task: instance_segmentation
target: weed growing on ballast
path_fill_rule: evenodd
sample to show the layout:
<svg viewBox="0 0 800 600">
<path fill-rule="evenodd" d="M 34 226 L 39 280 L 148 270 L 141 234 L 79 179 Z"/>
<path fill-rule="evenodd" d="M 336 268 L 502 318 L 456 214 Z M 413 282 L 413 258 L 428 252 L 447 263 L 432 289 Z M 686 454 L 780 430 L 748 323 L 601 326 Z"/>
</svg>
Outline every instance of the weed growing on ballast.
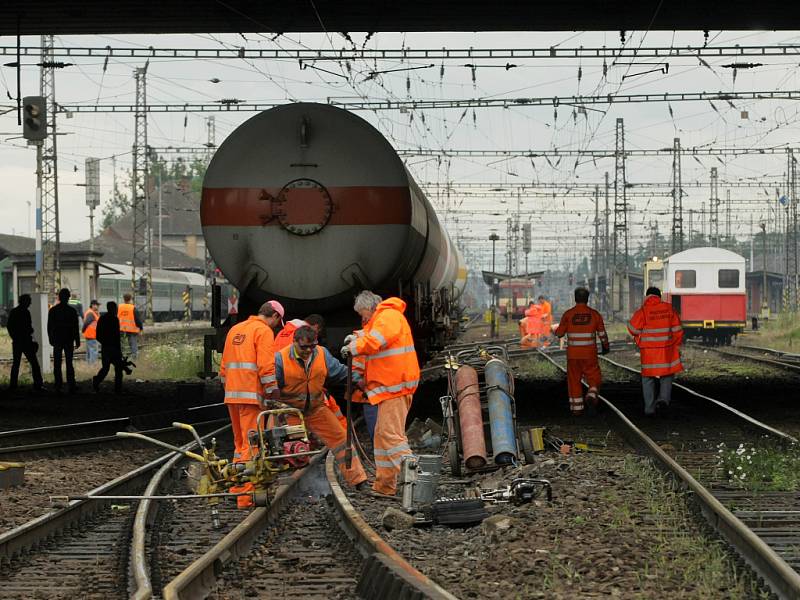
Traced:
<svg viewBox="0 0 800 600">
<path fill-rule="evenodd" d="M 717 464 L 722 476 L 735 486 L 752 491 L 794 491 L 800 489 L 800 448 L 795 443 L 787 447 L 760 447 L 740 445 L 734 449 L 727 447 L 723 442 L 717 446 L 718 459 Z"/>
</svg>

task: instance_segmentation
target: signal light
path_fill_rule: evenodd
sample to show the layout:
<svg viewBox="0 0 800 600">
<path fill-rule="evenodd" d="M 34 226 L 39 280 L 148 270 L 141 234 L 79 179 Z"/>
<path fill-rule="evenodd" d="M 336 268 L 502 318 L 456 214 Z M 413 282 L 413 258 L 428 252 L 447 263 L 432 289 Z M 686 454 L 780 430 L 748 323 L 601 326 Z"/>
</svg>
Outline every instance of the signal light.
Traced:
<svg viewBox="0 0 800 600">
<path fill-rule="evenodd" d="M 28 96 L 23 99 L 23 110 L 24 114 L 23 123 L 23 137 L 28 140 L 35 141 L 41 141 L 47 138 L 46 105 L 46 101 L 45 97 L 39 96 Z"/>
</svg>

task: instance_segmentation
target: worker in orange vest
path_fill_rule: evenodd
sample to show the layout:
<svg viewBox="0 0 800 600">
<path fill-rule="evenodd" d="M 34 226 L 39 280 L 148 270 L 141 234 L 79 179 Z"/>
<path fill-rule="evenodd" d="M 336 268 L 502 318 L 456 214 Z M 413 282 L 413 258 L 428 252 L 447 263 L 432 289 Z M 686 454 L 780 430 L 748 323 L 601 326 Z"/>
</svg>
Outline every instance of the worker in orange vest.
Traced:
<svg viewBox="0 0 800 600">
<path fill-rule="evenodd" d="M 530 302 L 528 308 L 525 312 L 525 316 L 520 322 L 520 332 L 521 338 L 520 343 L 521 347 L 528 348 L 534 348 L 539 347 L 542 334 L 542 318 L 541 307 L 534 302 Z"/>
<path fill-rule="evenodd" d="M 96 299 L 92 299 L 89 307 L 83 316 L 83 323 L 82 332 L 85 338 L 87 351 L 86 353 L 87 363 L 92 366 L 97 362 L 98 354 L 98 346 L 96 330 L 98 321 L 100 317 L 99 310 L 99 303 Z"/>
<path fill-rule="evenodd" d="M 552 307 L 549 301 L 541 294 L 538 298 L 538 303 L 541 308 L 542 320 L 542 344 L 546 347 L 550 345 L 550 338 L 552 334 Z"/>
<path fill-rule="evenodd" d="M 246 462 L 253 457 L 249 438 L 258 431 L 257 416 L 268 406 L 269 401 L 277 401 L 280 397 L 275 375 L 274 331 L 282 325 L 283 309 L 281 304 L 274 300 L 263 303 L 257 314 L 233 326 L 227 334 L 220 367 L 219 375 L 225 389 L 224 402 L 228 407 L 234 438 L 234 462 Z M 252 492 L 255 486 L 249 482 L 230 490 L 234 492 Z M 244 508 L 252 505 L 252 497 L 240 495 L 237 506 Z"/>
<path fill-rule="evenodd" d="M 326 381 L 337 383 L 347 379 L 347 367 L 334 358 L 324 346 L 319 346 L 317 334 L 312 327 L 307 325 L 296 329 L 293 343 L 275 354 L 275 373 L 277 384 L 280 390 L 280 401 L 294 408 L 302 410 L 307 428 L 318 437 L 330 450 L 345 480 L 351 485 L 360 488 L 365 484 L 367 477 L 361 464 L 354 452 L 350 468 L 345 465 L 347 433 L 325 404 L 326 393 L 325 389 Z"/>
<path fill-rule="evenodd" d="M 353 334 L 346 337 L 341 351 L 343 356 L 365 356 L 364 393 L 369 403 L 379 406 L 374 436 L 374 451 L 376 467 L 376 479 L 372 489 L 376 494 L 394 496 L 397 489 L 397 481 L 403 456 L 412 454 L 405 431 L 405 422 L 421 375 L 410 327 L 404 315 L 406 303 L 399 298 L 393 297 L 384 301 L 371 291 L 362 291 L 355 299 L 354 310 L 366 321 L 362 335 Z"/>
<path fill-rule="evenodd" d="M 628 329 L 640 351 L 641 371 L 645 414 L 651 416 L 667 408 L 671 399 L 671 389 L 674 375 L 683 370 L 679 349 L 683 339 L 682 325 L 679 316 L 670 304 L 662 301 L 660 289 L 651 286 L 646 292 L 646 296 L 642 306 L 633 315 L 628 324 Z M 656 386 L 659 392 L 656 398 Z"/>
<path fill-rule="evenodd" d="M 601 314 L 588 306 L 589 290 L 580 286 L 574 293 L 576 305 L 564 313 L 555 334 L 560 338 L 566 336 L 567 344 L 567 378 L 570 409 L 571 413 L 576 416 L 582 415 L 584 410 L 584 399 L 581 381 L 584 376 L 589 387 L 586 397 L 589 412 L 594 412 L 599 401 L 597 395 L 602 379 L 597 356 L 596 338 L 600 339 L 603 356 L 609 352 L 609 343 Z"/>
<path fill-rule="evenodd" d="M 127 339 L 130 351 L 131 358 L 135 359 L 138 355 L 138 337 L 143 329 L 143 323 L 138 310 L 132 302 L 132 296 L 129 292 L 123 295 L 124 302 L 118 306 L 118 317 L 120 324 L 120 330 Z"/>
<path fill-rule="evenodd" d="M 308 326 L 312 327 L 319 337 L 324 329 L 324 318 L 318 314 L 312 314 L 303 319 L 293 319 L 287 322 L 281 331 L 275 336 L 274 349 L 276 353 L 293 343 L 295 332 L 300 328 L 304 326 Z M 341 425 L 346 431 L 347 421 L 338 404 L 331 394 L 325 394 L 324 404 L 332 411 Z M 290 415 L 286 415 L 286 422 L 291 425 L 299 424 L 299 420 L 296 416 Z"/>
</svg>

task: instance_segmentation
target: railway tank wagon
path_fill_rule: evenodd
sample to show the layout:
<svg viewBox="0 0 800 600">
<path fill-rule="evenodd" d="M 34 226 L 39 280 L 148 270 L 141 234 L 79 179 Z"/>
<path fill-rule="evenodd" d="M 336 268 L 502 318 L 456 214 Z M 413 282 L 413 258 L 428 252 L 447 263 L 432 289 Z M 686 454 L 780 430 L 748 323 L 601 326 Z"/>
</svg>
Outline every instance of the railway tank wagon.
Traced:
<svg viewBox="0 0 800 600">
<path fill-rule="evenodd" d="M 254 313 L 262 302 L 273 297 L 285 305 L 289 319 L 317 311 L 327 317 L 329 337 L 335 340 L 358 324 L 352 307 L 353 295 L 362 289 L 372 289 L 383 295 L 401 295 L 409 305 L 408 313 L 418 337 L 441 342 L 453 328 L 456 302 L 467 280 L 462 257 L 439 222 L 432 207 L 387 140 L 370 124 L 350 112 L 324 104 L 294 103 L 261 112 L 241 125 L 222 143 L 209 166 L 203 184 L 201 220 L 208 249 L 224 276 L 241 291 L 240 316 Z"/>
<path fill-rule="evenodd" d="M 663 300 L 671 303 L 681 316 L 684 332 L 687 337 L 702 338 L 704 342 L 715 344 L 729 344 L 734 336 L 742 332 L 746 323 L 745 258 L 735 253 L 724 249 L 710 247 L 689 249 L 675 254 L 664 260 L 662 273 L 653 264 L 647 269 L 648 285 L 661 287 Z M 664 284 L 660 286 L 655 281 L 661 277 Z"/>
</svg>

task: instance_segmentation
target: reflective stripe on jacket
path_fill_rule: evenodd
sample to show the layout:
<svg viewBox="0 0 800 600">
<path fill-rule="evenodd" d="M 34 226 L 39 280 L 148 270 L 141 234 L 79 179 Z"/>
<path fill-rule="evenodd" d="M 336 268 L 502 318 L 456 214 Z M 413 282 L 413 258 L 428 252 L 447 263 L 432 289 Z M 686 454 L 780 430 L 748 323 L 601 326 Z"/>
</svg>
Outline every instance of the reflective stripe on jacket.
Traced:
<svg viewBox="0 0 800 600">
<path fill-rule="evenodd" d="M 662 301 L 658 296 L 651 295 L 646 298 L 641 308 L 634 313 L 628 324 L 628 330 L 633 337 L 640 350 L 641 372 L 643 376 L 663 376 L 677 373 L 683 370 L 680 358 L 679 348 L 683 338 L 683 332 L 679 316 L 670 304 Z"/>
<path fill-rule="evenodd" d="M 99 313 L 90 308 L 85 312 L 83 317 L 84 323 L 84 328 L 83 332 L 86 340 L 92 340 L 96 339 L 96 330 L 99 317 Z M 90 321 L 90 315 L 92 318 Z"/>
<path fill-rule="evenodd" d="M 220 369 L 220 376 L 225 388 L 225 404 L 260 404 L 264 396 L 273 393 L 277 388 L 275 372 L 273 343 L 274 339 L 273 332 L 267 324 L 257 316 L 251 316 L 247 320 L 233 326 L 227 334 Z"/>
<path fill-rule="evenodd" d="M 279 383 L 281 391 L 281 401 L 286 403 L 293 407 L 309 412 L 324 401 L 326 394 L 324 388 L 328 374 L 325 353 L 318 348 L 315 348 L 307 365 L 303 364 L 302 360 L 294 354 L 294 345 L 283 348 L 279 353 L 282 371 Z"/>
<path fill-rule="evenodd" d="M 118 316 L 120 323 L 120 328 L 121 332 L 134 333 L 140 333 L 140 328 L 136 325 L 135 316 L 135 305 L 123 303 L 118 306 Z"/>
<path fill-rule="evenodd" d="M 369 321 L 364 327 L 364 335 L 357 338 L 350 343 L 350 349 L 353 356 L 364 356 L 366 361 L 366 398 L 373 405 L 392 398 L 414 394 L 419 383 L 420 371 L 410 327 L 403 313 L 406 307 L 405 302 L 398 298 L 394 297 L 381 302 Z"/>
<path fill-rule="evenodd" d="M 584 303 L 578 303 L 563 314 L 559 325 L 555 333 L 559 337 L 567 337 L 567 357 L 578 359 L 596 358 L 597 354 L 596 340 L 598 336 L 604 348 L 608 347 L 608 339 L 602 317 L 599 313 Z"/>
</svg>

